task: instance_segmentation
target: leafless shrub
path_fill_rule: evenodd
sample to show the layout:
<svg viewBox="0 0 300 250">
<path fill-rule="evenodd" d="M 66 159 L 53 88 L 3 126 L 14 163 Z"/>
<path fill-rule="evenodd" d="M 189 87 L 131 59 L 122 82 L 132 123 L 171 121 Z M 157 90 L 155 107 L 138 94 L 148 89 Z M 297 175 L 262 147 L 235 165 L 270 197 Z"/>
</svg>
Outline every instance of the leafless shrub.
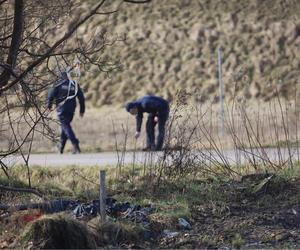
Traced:
<svg viewBox="0 0 300 250">
<path fill-rule="evenodd" d="M 249 108 L 245 100 L 238 98 L 230 103 L 227 107 L 225 124 L 226 137 L 221 138 L 218 133 L 218 119 L 213 119 L 213 112 L 211 108 L 203 108 L 193 105 L 187 101 L 191 99 L 192 94 L 183 91 L 179 91 L 173 101 L 171 111 L 171 115 L 167 125 L 165 144 L 165 149 L 161 152 L 154 152 L 146 153 L 143 169 L 144 176 L 149 177 L 144 180 L 149 182 L 154 189 L 164 181 L 175 181 L 179 179 L 190 178 L 194 178 L 197 176 L 214 176 L 221 179 L 225 177 L 234 177 L 242 175 L 247 171 L 253 172 L 272 171 L 277 171 L 287 167 L 293 167 L 293 163 L 299 156 L 295 157 L 295 152 L 292 141 L 298 143 L 297 136 L 290 131 L 297 131 L 297 123 L 292 125 L 291 121 L 297 119 L 296 105 L 294 108 L 289 104 L 284 108 L 279 98 L 273 100 L 269 104 L 269 108 L 263 111 L 258 108 L 256 112 Z M 224 147 L 224 138 L 230 142 L 228 147 Z M 265 143 L 270 141 L 270 137 L 274 143 L 270 146 Z M 297 148 L 296 153 L 300 150 Z"/>
<path fill-rule="evenodd" d="M 120 136 L 118 138 L 117 129 L 119 132 L 119 130 L 116 126 L 113 120 L 112 121 L 112 126 L 115 144 L 115 151 L 117 156 L 116 173 L 116 179 L 119 180 L 119 178 L 122 174 L 122 168 L 124 168 L 125 164 L 125 160 L 127 148 L 128 140 L 128 130 L 129 132 L 128 125 L 128 120 L 127 122 L 124 126 L 124 124 L 121 124 L 121 139 Z M 133 161 L 133 167 L 134 169 L 135 160 L 134 158 Z"/>
</svg>

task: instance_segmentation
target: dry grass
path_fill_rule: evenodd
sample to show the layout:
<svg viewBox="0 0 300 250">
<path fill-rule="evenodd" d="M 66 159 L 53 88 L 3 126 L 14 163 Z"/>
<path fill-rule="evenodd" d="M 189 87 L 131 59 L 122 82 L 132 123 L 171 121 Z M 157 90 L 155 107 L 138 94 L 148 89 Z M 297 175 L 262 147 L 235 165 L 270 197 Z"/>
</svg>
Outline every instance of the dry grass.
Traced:
<svg viewBox="0 0 300 250">
<path fill-rule="evenodd" d="M 32 249 L 55 249 L 59 248 L 76 249 L 92 249 L 96 247 L 96 244 L 92 235 L 84 225 L 67 215 L 57 214 L 58 215 L 46 216 L 27 225 L 24 231 L 16 243 L 17 243 L 14 247 L 28 248 Z M 20 246 L 17 242 L 21 243 Z"/>
<path fill-rule="evenodd" d="M 232 102 L 225 102 L 225 133 L 223 137 L 220 133 L 221 122 L 219 110 L 220 108 L 218 104 L 192 105 L 183 109 L 180 114 L 183 117 L 176 119 L 178 126 L 171 129 L 174 137 L 179 126 L 185 124 L 187 131 L 195 125 L 200 118 L 200 123 L 197 128 L 197 133 L 193 138 L 201 139 L 200 143 L 193 143 L 192 147 L 205 148 L 209 148 L 213 140 L 222 148 L 231 148 L 235 147 L 234 138 L 239 138 L 239 146 L 254 147 L 264 146 L 268 147 L 285 146 L 297 146 L 299 137 L 298 132 L 299 105 L 298 101 L 289 101 L 281 100 L 281 108 L 277 100 L 273 100 L 268 102 L 258 101 L 236 101 L 234 108 Z M 76 114 L 73 122 L 73 126 L 76 133 L 81 142 L 81 147 L 83 152 L 96 152 L 107 151 L 122 150 L 125 143 L 125 137 L 127 134 L 126 150 L 141 149 L 145 144 L 145 126 L 147 115 L 145 115 L 142 130 L 142 137 L 138 140 L 136 146 L 134 137 L 135 127 L 135 118 L 127 113 L 124 108 L 104 108 L 102 109 L 88 109 L 83 120 Z M 32 150 L 37 153 L 48 152 L 56 152 L 55 143 L 45 139 L 41 134 L 36 133 L 34 142 L 32 146 Z M 5 139 L 0 142 L 0 147 L 5 149 L 9 143 L 9 139 Z M 53 124 L 57 137 L 59 136 L 59 124 Z M 67 153 L 72 150 L 72 144 L 68 142 L 66 148 Z M 252 144 L 249 140 L 246 129 L 248 129 L 252 139 Z M 52 117 L 56 117 L 55 111 Z M 187 119 L 187 114 L 191 117 Z M 203 130 L 210 134 L 205 134 Z"/>
<path fill-rule="evenodd" d="M 158 0 L 154 0 L 150 4 L 134 6 L 122 5 L 120 11 L 106 20 L 96 19 L 89 25 L 87 30 L 97 27 L 106 27 L 111 34 L 126 34 L 127 41 L 108 48 L 103 54 L 103 58 L 108 58 L 121 62 L 124 70 L 111 73 L 110 77 L 102 73 L 98 74 L 93 66 L 83 72 L 82 84 L 92 105 L 97 107 L 119 105 L 130 99 L 138 97 L 147 93 L 160 95 L 170 100 L 174 99 L 174 94 L 180 87 L 199 94 L 193 96 L 193 101 L 202 103 L 212 99 L 217 100 L 218 88 L 216 83 L 217 61 L 217 49 L 220 45 L 223 50 L 225 87 L 229 100 L 233 95 L 232 87 L 237 79 L 239 83 L 238 94 L 248 99 L 257 99 L 269 100 L 274 97 L 274 88 L 278 83 L 282 82 L 280 94 L 286 98 L 293 96 L 294 87 L 298 82 L 299 74 L 298 67 L 300 62 L 297 54 L 299 43 L 299 6 L 295 0 L 285 1 L 281 0 L 271 1 L 231 1 L 178 0 L 162 3 Z"/>
<path fill-rule="evenodd" d="M 144 235 L 144 231 L 140 225 L 124 221 L 119 221 L 115 222 L 111 221 L 107 221 L 106 223 L 101 223 L 100 218 L 95 218 L 88 222 L 88 226 L 95 236 L 98 247 L 99 246 L 116 245 L 124 243 L 129 243 L 136 242 L 141 243 L 141 239 L 143 239 Z"/>
</svg>

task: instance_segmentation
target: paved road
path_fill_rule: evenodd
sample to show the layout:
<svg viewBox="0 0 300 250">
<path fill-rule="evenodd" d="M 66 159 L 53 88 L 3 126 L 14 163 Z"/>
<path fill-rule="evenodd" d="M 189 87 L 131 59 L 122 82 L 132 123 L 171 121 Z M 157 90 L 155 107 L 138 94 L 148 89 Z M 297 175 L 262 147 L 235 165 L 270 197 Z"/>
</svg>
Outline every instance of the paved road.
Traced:
<svg viewBox="0 0 300 250">
<path fill-rule="evenodd" d="M 67 165 L 84 166 L 91 166 L 95 165 L 108 166 L 114 166 L 121 162 L 125 164 L 130 164 L 134 162 L 137 164 L 139 163 L 143 163 L 147 160 L 153 159 L 157 159 L 158 154 L 154 153 L 150 155 L 149 153 L 139 152 L 136 153 L 128 152 L 123 156 L 120 152 L 118 157 L 118 154 L 114 152 L 103 152 L 105 153 L 81 154 L 75 154 L 77 155 L 69 154 L 65 154 L 61 155 L 52 153 L 53 154 L 31 154 L 29 160 L 29 165 L 48 166 L 63 166 Z M 21 156 L 12 156 L 4 160 L 5 163 L 9 165 L 20 164 L 25 164 Z"/>
<path fill-rule="evenodd" d="M 82 166 L 90 166 L 94 165 L 107 166 L 114 166 L 121 161 L 125 164 L 130 164 L 134 162 L 137 164 L 143 164 L 146 162 L 154 161 L 162 155 L 162 152 L 149 153 L 141 152 L 126 152 L 123 158 L 121 152 L 119 155 L 115 152 L 102 152 L 104 153 L 86 154 L 81 154 L 77 155 L 67 154 L 62 155 L 56 154 L 31 154 L 29 162 L 30 165 L 49 166 L 63 166 L 67 165 Z M 199 161 L 202 160 L 208 162 L 222 162 L 226 161 L 231 164 L 242 164 L 250 160 L 249 159 L 261 162 L 263 159 L 275 162 L 283 162 L 288 161 L 290 155 L 288 149 L 281 148 L 280 150 L 276 149 L 259 149 L 243 151 L 225 150 L 219 153 L 215 151 L 205 151 L 193 152 L 194 155 L 197 155 Z M 5 163 L 10 165 L 15 164 L 22 164 L 23 162 L 21 156 L 13 156 L 4 160 Z M 299 160 L 300 149 L 292 149 L 290 152 L 293 160 Z"/>
</svg>

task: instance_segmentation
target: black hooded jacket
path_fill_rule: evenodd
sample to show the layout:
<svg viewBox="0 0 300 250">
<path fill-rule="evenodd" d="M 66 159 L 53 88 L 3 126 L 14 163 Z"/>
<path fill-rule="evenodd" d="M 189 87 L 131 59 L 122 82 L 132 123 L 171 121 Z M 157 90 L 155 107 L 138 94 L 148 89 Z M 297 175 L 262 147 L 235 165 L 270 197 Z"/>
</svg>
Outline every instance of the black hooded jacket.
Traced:
<svg viewBox="0 0 300 250">
<path fill-rule="evenodd" d="M 136 131 L 140 132 L 143 118 L 143 112 L 150 113 L 159 117 L 160 118 L 164 118 L 168 116 L 169 114 L 169 105 L 167 101 L 160 97 L 147 95 L 133 102 L 128 103 L 125 109 L 129 112 L 130 109 L 135 107 L 139 110 L 136 116 Z"/>
<path fill-rule="evenodd" d="M 52 109 L 52 105 L 55 99 L 55 101 L 58 115 L 60 115 L 66 113 L 74 113 L 76 108 L 76 97 L 78 98 L 80 106 L 80 113 L 84 113 L 85 111 L 85 99 L 82 91 L 78 84 L 77 87 L 75 82 L 68 79 L 61 79 L 55 83 L 53 87 L 49 92 L 48 97 L 48 108 Z"/>
</svg>

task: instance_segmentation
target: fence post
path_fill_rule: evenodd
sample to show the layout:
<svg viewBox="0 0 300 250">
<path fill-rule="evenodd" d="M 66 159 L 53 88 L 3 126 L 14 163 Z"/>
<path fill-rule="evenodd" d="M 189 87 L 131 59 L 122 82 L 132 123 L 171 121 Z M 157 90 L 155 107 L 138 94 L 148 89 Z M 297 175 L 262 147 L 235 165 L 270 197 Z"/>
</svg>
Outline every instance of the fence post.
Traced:
<svg viewBox="0 0 300 250">
<path fill-rule="evenodd" d="M 101 221 L 104 222 L 106 221 L 106 185 L 105 181 L 106 177 L 106 171 L 101 169 L 99 177 L 100 181 L 100 211 Z"/>
</svg>

